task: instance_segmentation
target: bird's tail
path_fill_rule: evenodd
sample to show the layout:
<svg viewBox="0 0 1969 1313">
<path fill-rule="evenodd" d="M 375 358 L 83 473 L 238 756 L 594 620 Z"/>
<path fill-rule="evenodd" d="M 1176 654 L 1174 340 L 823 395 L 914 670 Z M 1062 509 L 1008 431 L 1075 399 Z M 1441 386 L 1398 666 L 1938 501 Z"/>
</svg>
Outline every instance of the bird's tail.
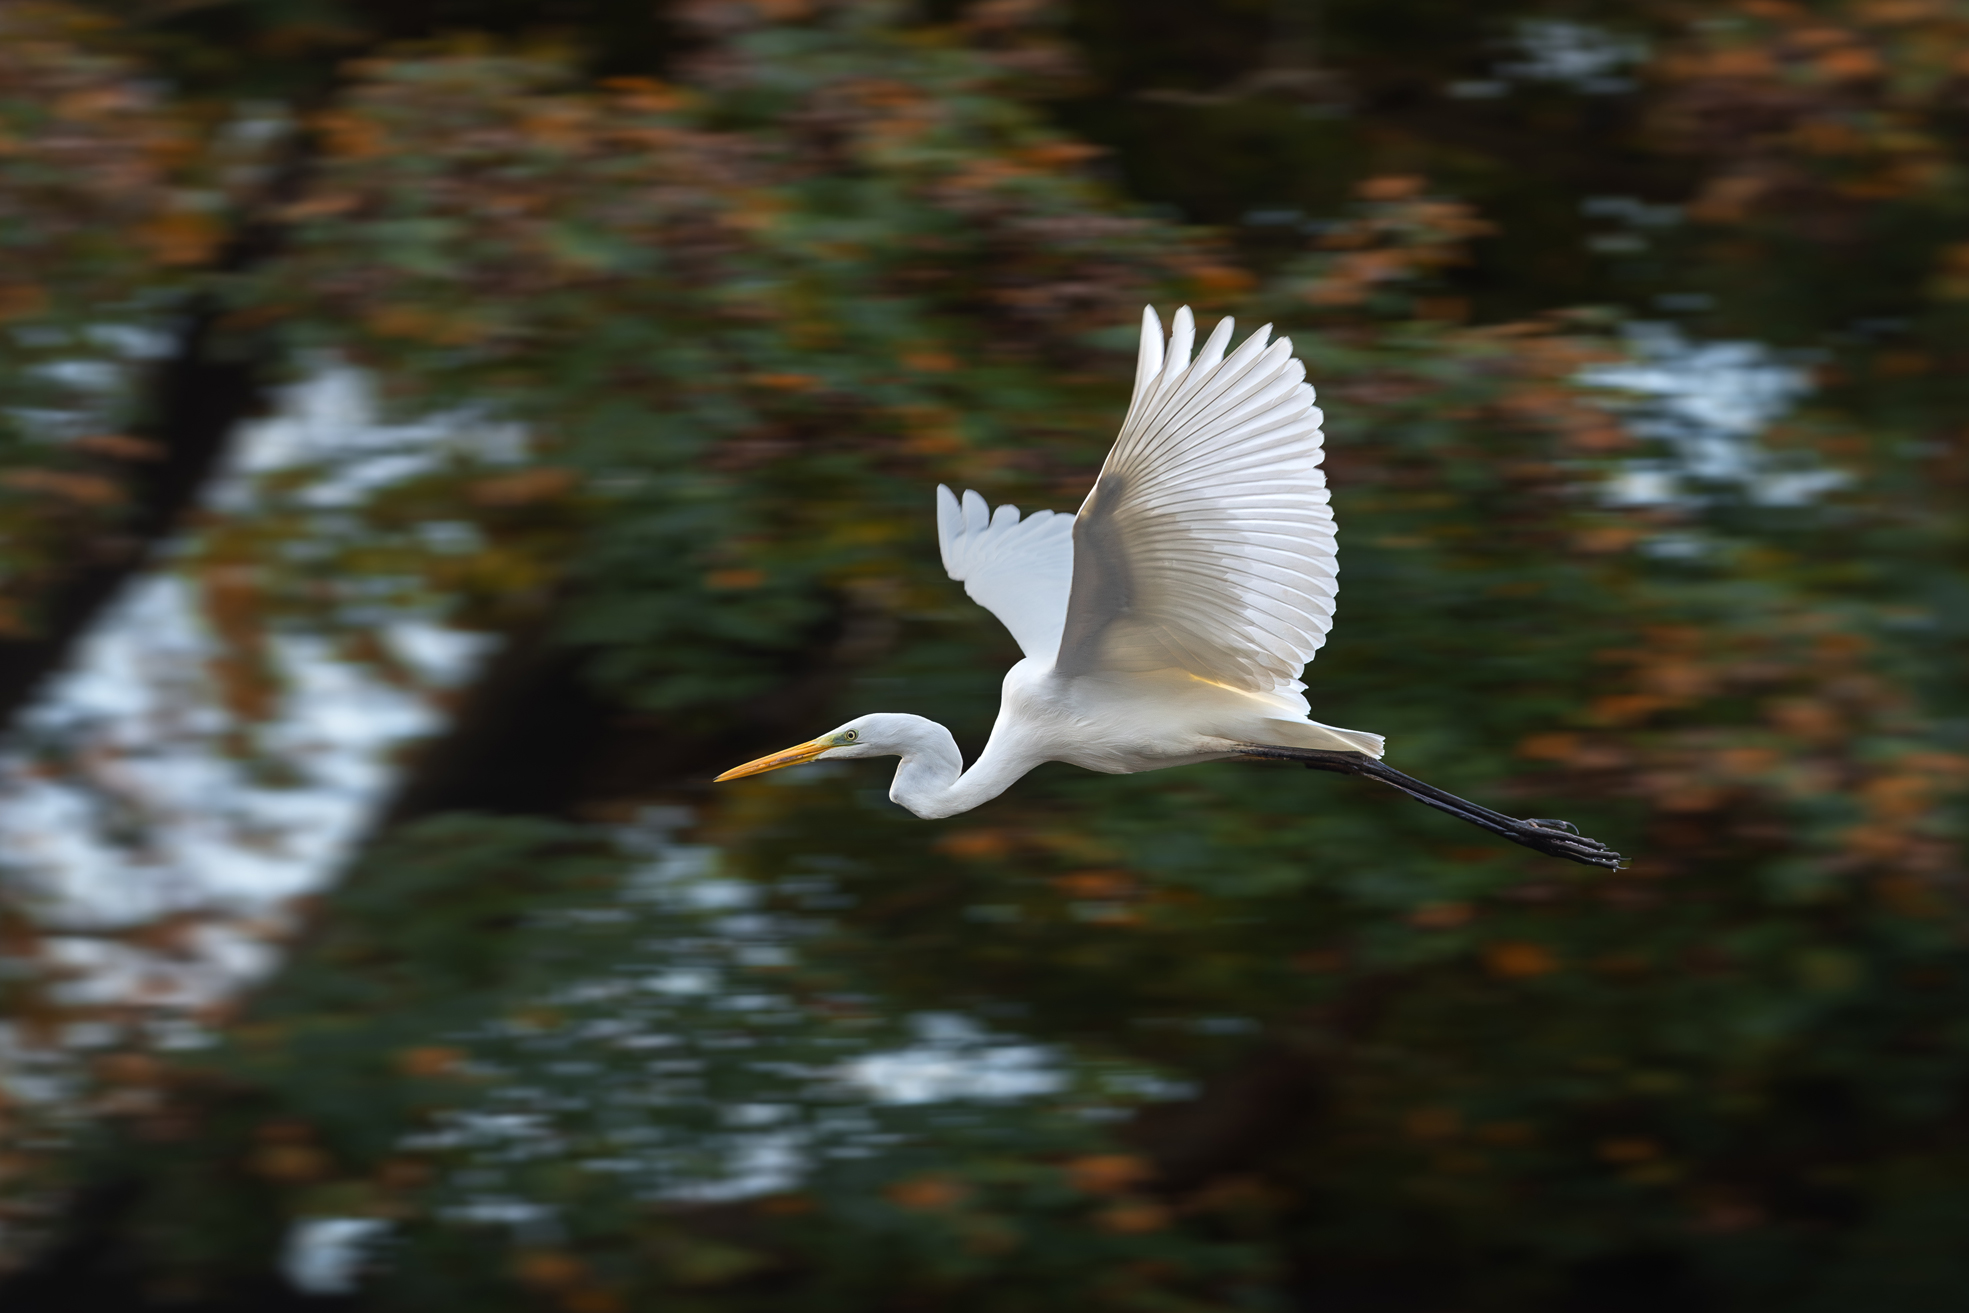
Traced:
<svg viewBox="0 0 1969 1313">
<path fill-rule="evenodd" d="M 1318 722 L 1274 719 L 1265 722 L 1266 737 L 1294 747 L 1317 751 L 1359 753 L 1378 760 L 1385 752 L 1385 739 L 1380 735 L 1325 725 Z"/>
</svg>

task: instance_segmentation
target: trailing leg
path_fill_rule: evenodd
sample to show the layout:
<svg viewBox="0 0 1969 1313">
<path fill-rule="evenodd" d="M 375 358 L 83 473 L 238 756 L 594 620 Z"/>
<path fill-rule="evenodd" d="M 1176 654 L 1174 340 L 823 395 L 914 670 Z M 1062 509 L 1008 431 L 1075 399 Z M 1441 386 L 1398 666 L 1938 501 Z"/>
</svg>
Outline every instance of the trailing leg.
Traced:
<svg viewBox="0 0 1969 1313">
<path fill-rule="evenodd" d="M 1620 855 L 1598 841 L 1581 835 L 1573 825 L 1559 820 L 1514 818 L 1468 801 L 1405 774 L 1366 754 L 1254 744 L 1244 746 L 1245 755 L 1256 758 L 1297 761 L 1308 768 L 1374 779 L 1432 807 L 1528 848 L 1578 863 L 1617 870 L 1623 861 Z"/>
</svg>

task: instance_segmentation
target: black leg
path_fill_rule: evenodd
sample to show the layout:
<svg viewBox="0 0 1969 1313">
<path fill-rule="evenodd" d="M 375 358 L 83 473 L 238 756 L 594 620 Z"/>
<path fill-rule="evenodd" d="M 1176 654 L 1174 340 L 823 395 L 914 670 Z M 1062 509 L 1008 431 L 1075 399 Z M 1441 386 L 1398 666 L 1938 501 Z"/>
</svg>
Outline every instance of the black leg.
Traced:
<svg viewBox="0 0 1969 1313">
<path fill-rule="evenodd" d="M 1370 778 L 1395 788 L 1410 797 L 1522 846 L 1586 865 L 1618 870 L 1622 856 L 1597 841 L 1580 835 L 1574 825 L 1558 820 L 1513 818 L 1458 797 L 1398 771 L 1365 754 L 1252 744 L 1242 748 L 1249 757 L 1296 761 L 1308 768 Z"/>
</svg>

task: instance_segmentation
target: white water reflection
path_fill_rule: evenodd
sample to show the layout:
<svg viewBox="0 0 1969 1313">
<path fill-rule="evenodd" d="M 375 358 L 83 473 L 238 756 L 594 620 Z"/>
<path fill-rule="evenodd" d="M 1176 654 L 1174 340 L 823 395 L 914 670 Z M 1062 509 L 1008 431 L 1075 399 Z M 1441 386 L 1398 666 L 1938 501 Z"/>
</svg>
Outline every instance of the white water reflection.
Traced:
<svg viewBox="0 0 1969 1313">
<path fill-rule="evenodd" d="M 232 724 L 213 696 L 205 670 L 213 652 L 184 580 L 162 575 L 137 584 L 85 642 L 74 667 L 25 719 L 19 751 L 0 770 L 0 841 L 14 866 L 47 892 L 43 910 L 60 924 L 150 919 L 201 901 L 274 902 L 313 888 L 344 855 L 393 774 L 383 755 L 389 747 L 434 726 L 434 714 L 423 700 L 383 685 L 300 638 L 279 643 L 282 669 L 290 682 L 283 711 L 262 737 L 269 755 L 300 764 L 305 774 L 293 780 L 261 781 L 223 745 Z M 69 757 L 59 774 L 46 769 L 51 753 Z M 418 636 L 425 649 L 443 645 L 443 634 Z"/>
<path fill-rule="evenodd" d="M 235 987 L 271 966 L 287 900 L 320 887 L 346 859 L 397 776 L 391 754 L 442 720 L 429 695 L 464 681 L 485 652 L 484 640 L 403 614 L 379 618 L 377 637 L 425 687 L 425 694 L 396 688 L 334 655 L 322 640 L 289 635 L 270 640 L 282 683 L 278 715 L 253 729 L 260 751 L 242 754 L 211 671 L 220 652 L 189 581 L 165 567 L 132 582 L 9 736 L 0 766 L 0 873 L 33 899 L 45 923 L 73 932 L 55 941 L 65 965 L 80 969 L 72 991 L 87 996 L 137 996 L 157 1004 L 193 1004 Z M 243 428 L 204 505 L 217 515 L 252 515 L 259 476 L 306 466 L 311 476 L 303 502 L 316 507 L 345 505 L 462 452 L 495 464 L 524 454 L 518 432 L 461 415 L 414 424 L 384 423 L 363 374 L 326 364 L 281 394 L 275 414 Z M 195 910 L 220 913 L 214 923 L 189 929 L 163 963 L 91 933 Z M 287 778 L 268 775 L 269 761 L 293 770 Z"/>
<path fill-rule="evenodd" d="M 848 1065 L 846 1079 L 881 1102 L 910 1104 L 962 1099 L 1000 1100 L 1030 1098 L 1058 1091 L 1066 1081 L 1058 1055 L 1045 1046 L 993 1037 L 969 1017 L 952 1013 L 925 1013 L 911 1019 L 918 1041 L 908 1047 L 863 1057 Z"/>
<path fill-rule="evenodd" d="M 1628 363 L 1596 367 L 1581 374 L 1582 382 L 1629 395 L 1622 408 L 1627 427 L 1639 437 L 1657 440 L 1667 448 L 1667 456 L 1627 461 L 1605 494 L 1612 504 L 1628 506 L 1695 504 L 1716 487 L 1732 489 L 1757 506 L 1803 506 L 1852 481 L 1850 473 L 1825 466 L 1808 453 L 1774 451 L 1759 439 L 1810 391 L 1810 372 L 1765 345 L 1753 342 L 1691 342 L 1671 323 L 1632 324 L 1627 334 L 1634 359 Z"/>
<path fill-rule="evenodd" d="M 311 1217 L 298 1220 L 291 1229 L 284 1245 L 281 1262 L 282 1273 L 294 1288 L 309 1296 L 343 1296 L 355 1293 L 371 1250 L 389 1232 L 390 1224 L 381 1219 L 354 1217 Z"/>
</svg>

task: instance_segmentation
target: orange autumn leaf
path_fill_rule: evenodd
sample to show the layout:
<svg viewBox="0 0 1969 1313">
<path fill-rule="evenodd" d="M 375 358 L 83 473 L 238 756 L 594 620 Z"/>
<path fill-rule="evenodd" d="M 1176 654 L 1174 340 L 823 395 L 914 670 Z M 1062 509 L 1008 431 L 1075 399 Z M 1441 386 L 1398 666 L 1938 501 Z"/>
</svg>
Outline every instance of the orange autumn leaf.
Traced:
<svg viewBox="0 0 1969 1313">
<path fill-rule="evenodd" d="M 1618 727 L 1635 724 L 1670 705 L 1669 701 L 1657 696 L 1637 693 L 1608 695 L 1594 699 L 1589 707 L 1594 720 L 1605 725 Z"/>
<path fill-rule="evenodd" d="M 167 454 L 166 449 L 154 441 L 113 434 L 95 434 L 75 439 L 72 445 L 79 450 L 113 459 L 132 461 L 153 461 L 161 459 Z"/>
<path fill-rule="evenodd" d="M 1172 1217 L 1166 1207 L 1149 1200 L 1131 1200 L 1108 1207 L 1095 1216 L 1096 1224 L 1103 1230 L 1116 1234 L 1139 1234 L 1166 1229 Z"/>
<path fill-rule="evenodd" d="M 1256 286 L 1256 277 L 1244 270 L 1226 265 L 1206 264 L 1191 270 L 1190 279 L 1202 293 L 1214 295 L 1233 295 L 1249 291 Z"/>
<path fill-rule="evenodd" d="M 216 250 L 223 235 L 221 226 L 209 215 L 180 211 L 159 216 L 143 230 L 143 238 L 158 260 L 165 265 L 191 265 L 206 262 Z"/>
<path fill-rule="evenodd" d="M 1866 48 L 1848 47 L 1831 51 L 1814 61 L 1816 68 L 1828 78 L 1840 81 L 1857 80 L 1879 76 L 1885 69 L 1878 55 Z"/>
<path fill-rule="evenodd" d="M 1550 951 L 1542 945 L 1524 941 L 1507 941 L 1487 945 L 1483 951 L 1484 965 L 1491 974 L 1504 979 L 1527 979 L 1542 976 L 1558 970 L 1559 963 Z"/>
<path fill-rule="evenodd" d="M 123 500 L 123 490 L 115 483 L 105 478 L 44 469 L 17 469 L 0 474 L 0 485 L 26 491 L 46 493 L 81 505 L 98 506 L 113 505 Z"/>
<path fill-rule="evenodd" d="M 1025 159 L 1043 167 L 1067 167 L 1105 153 L 1102 147 L 1086 142 L 1061 140 L 1028 147 L 1021 153 Z"/>
<path fill-rule="evenodd" d="M 1425 185 L 1425 179 L 1418 175 L 1384 175 L 1367 179 L 1357 186 L 1357 193 L 1362 199 L 1378 202 L 1391 202 L 1409 199 L 1419 194 Z"/>
<path fill-rule="evenodd" d="M 1124 870 L 1107 870 L 1097 869 L 1069 873 L 1055 878 L 1052 883 L 1063 893 L 1073 898 L 1089 900 L 1119 900 L 1133 897 L 1140 893 L 1140 885 L 1132 874 Z"/>
<path fill-rule="evenodd" d="M 398 1056 L 397 1065 L 405 1074 L 420 1078 L 433 1078 L 450 1074 L 458 1068 L 466 1055 L 459 1049 L 436 1046 L 421 1046 L 404 1050 Z"/>
<path fill-rule="evenodd" d="M 1011 852 L 1014 846 L 1014 838 L 1008 831 L 994 829 L 960 830 L 935 841 L 936 850 L 961 858 L 985 859 L 1002 857 Z"/>
<path fill-rule="evenodd" d="M 297 1183 L 319 1179 L 330 1172 L 332 1165 L 326 1154 L 310 1145 L 295 1143 L 276 1143 L 259 1148 L 248 1161 L 249 1171 L 267 1179 L 284 1183 Z"/>
<path fill-rule="evenodd" d="M 1116 1154 L 1087 1155 L 1071 1160 L 1065 1165 L 1069 1180 L 1075 1189 L 1091 1194 L 1110 1194 L 1122 1192 L 1139 1184 L 1153 1175 L 1153 1169 L 1147 1161 L 1134 1155 Z"/>
<path fill-rule="evenodd" d="M 513 1275 L 523 1284 L 539 1289 L 549 1290 L 564 1289 L 581 1281 L 586 1273 L 586 1265 L 576 1256 L 557 1250 L 533 1250 L 522 1252 L 513 1263 Z"/>
<path fill-rule="evenodd" d="M 1661 1148 L 1654 1141 L 1638 1137 L 1622 1137 L 1603 1140 L 1596 1147 L 1597 1156 L 1610 1163 L 1627 1164 L 1643 1162 L 1658 1158 L 1661 1154 Z"/>
<path fill-rule="evenodd" d="M 1590 554 L 1607 554 L 1622 551 L 1634 545 L 1643 537 L 1643 532 L 1635 527 L 1623 525 L 1595 526 L 1577 533 L 1573 540 L 1576 550 Z"/>
<path fill-rule="evenodd" d="M 574 487 L 578 476 L 570 469 L 544 466 L 479 481 L 471 485 L 467 494 L 472 502 L 482 506 L 511 506 L 529 504 L 562 497 Z"/>
<path fill-rule="evenodd" d="M 1447 929 L 1463 925 L 1472 919 L 1475 913 L 1470 904 L 1463 902 L 1437 902 L 1423 905 L 1409 915 L 1408 921 L 1417 927 L 1431 929 Z M 1483 856 L 1488 857 L 1490 853 L 1485 849 Z"/>
<path fill-rule="evenodd" d="M 1564 732 L 1548 732 L 1528 736 L 1520 742 L 1517 749 L 1518 755 L 1531 759 L 1564 762 L 1571 760 L 1580 747 L 1580 735 Z"/>
<path fill-rule="evenodd" d="M 619 76 L 603 79 L 602 85 L 619 96 L 622 103 L 628 108 L 643 112 L 670 113 L 682 108 L 688 103 L 688 94 L 680 89 L 648 76 Z"/>
<path fill-rule="evenodd" d="M 759 386 L 775 391 L 794 392 L 811 391 L 819 385 L 820 380 L 811 375 L 796 373 L 764 373 L 752 375 L 752 381 Z"/>
<path fill-rule="evenodd" d="M 969 1191 L 962 1183 L 945 1176 L 929 1175 L 891 1184 L 886 1191 L 889 1198 L 899 1206 L 915 1211 L 945 1211 L 951 1209 L 968 1197 Z"/>
<path fill-rule="evenodd" d="M 13 283 L 0 286 L 0 322 L 34 315 L 42 312 L 48 305 L 48 296 L 41 287 L 29 284 Z"/>
</svg>

